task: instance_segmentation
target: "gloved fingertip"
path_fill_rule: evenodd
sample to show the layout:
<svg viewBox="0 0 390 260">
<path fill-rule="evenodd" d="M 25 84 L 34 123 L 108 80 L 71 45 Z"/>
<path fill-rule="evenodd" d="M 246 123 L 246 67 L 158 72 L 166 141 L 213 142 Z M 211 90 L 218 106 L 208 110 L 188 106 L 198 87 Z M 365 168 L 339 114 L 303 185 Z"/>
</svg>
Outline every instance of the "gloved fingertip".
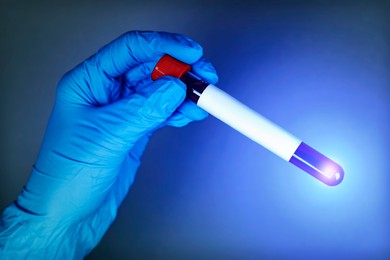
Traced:
<svg viewBox="0 0 390 260">
<path fill-rule="evenodd" d="M 219 78 L 217 74 L 213 72 L 203 71 L 197 74 L 199 75 L 199 76 L 206 81 L 211 84 L 216 84 L 219 80 Z"/>
<path fill-rule="evenodd" d="M 216 71 L 216 70 L 212 64 L 206 58 L 202 57 L 202 58 L 198 60 L 195 64 L 192 65 L 192 70 L 199 76 L 204 80 L 212 84 L 216 84 L 218 81 L 218 77 Z"/>
<path fill-rule="evenodd" d="M 164 49 L 163 53 L 168 54 L 177 59 L 189 64 L 192 64 L 198 61 L 203 55 L 203 49 L 201 45 L 192 39 L 186 36 L 179 34 L 163 33 L 163 32 L 159 35 L 165 40 L 161 42 L 166 43 L 162 47 L 158 47 Z"/>
<path fill-rule="evenodd" d="M 181 104 L 173 116 L 177 116 L 175 115 L 178 114 L 183 115 L 191 120 L 196 121 L 202 120 L 206 118 L 207 118 L 208 114 L 207 112 L 198 106 L 194 103 L 190 101 L 186 101 Z"/>
<path fill-rule="evenodd" d="M 201 111 L 203 112 L 199 112 L 197 115 L 199 116 L 196 118 L 193 119 L 199 121 L 206 119 L 207 117 L 208 119 L 209 114 L 210 113 L 208 113 L 202 109 Z"/>
<path fill-rule="evenodd" d="M 183 113 L 187 114 L 187 117 L 194 121 L 198 121 L 203 120 L 207 118 L 209 114 L 206 111 L 199 107 L 196 108 L 198 109 L 193 109 L 189 112 L 190 111 L 186 111 Z"/>
<path fill-rule="evenodd" d="M 167 119 L 167 120 L 165 123 L 165 125 L 175 127 L 181 127 L 185 126 L 191 122 L 193 121 L 184 115 L 182 114 L 176 114 Z"/>
</svg>

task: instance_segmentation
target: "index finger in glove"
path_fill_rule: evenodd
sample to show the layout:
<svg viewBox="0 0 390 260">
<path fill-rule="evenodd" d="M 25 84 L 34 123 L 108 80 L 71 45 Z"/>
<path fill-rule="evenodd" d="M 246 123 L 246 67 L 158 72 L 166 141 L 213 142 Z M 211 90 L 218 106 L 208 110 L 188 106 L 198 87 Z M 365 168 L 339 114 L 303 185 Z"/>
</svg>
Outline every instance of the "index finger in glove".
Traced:
<svg viewBox="0 0 390 260">
<path fill-rule="evenodd" d="M 97 61 L 102 71 L 108 76 L 114 78 L 120 76 L 141 63 L 152 62 L 157 62 L 164 54 L 168 54 L 191 65 L 201 58 L 203 51 L 201 46 L 191 39 L 183 35 L 163 32 L 145 32 L 133 31 L 125 34 L 118 38 L 101 49 L 96 56 Z"/>
</svg>

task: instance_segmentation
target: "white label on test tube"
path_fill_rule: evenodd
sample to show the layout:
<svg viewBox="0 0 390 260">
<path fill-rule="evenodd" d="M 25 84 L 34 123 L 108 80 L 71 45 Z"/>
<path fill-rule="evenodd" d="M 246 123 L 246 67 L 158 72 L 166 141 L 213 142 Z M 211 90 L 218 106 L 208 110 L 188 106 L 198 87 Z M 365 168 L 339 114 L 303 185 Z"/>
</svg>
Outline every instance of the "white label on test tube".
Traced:
<svg viewBox="0 0 390 260">
<path fill-rule="evenodd" d="M 263 146 L 280 157 L 288 162 L 302 141 L 292 135 L 277 125 L 240 102 L 215 86 L 210 83 L 199 98 L 197 105 L 217 118 L 243 134 L 257 143 Z"/>
</svg>

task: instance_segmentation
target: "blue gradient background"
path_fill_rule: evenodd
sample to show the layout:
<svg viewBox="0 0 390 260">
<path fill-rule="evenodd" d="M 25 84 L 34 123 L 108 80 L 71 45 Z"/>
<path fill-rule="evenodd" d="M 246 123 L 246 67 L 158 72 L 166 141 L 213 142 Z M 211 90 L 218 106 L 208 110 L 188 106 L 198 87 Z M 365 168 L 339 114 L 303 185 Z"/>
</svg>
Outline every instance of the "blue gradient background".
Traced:
<svg viewBox="0 0 390 260">
<path fill-rule="evenodd" d="M 0 6 L 0 123 L 0 141 L 2 145 L 0 160 L 0 202 L 1 210 L 14 200 L 27 179 L 37 154 L 54 98 L 55 86 L 62 75 L 112 39 L 129 30 L 160 30 L 187 34 L 204 45 L 205 54 L 216 66 L 220 79 L 218 86 L 343 165 L 346 175 L 343 183 L 336 187 L 327 187 L 254 143 L 212 117 L 182 129 L 166 128 L 155 134 L 143 158 L 143 162 L 131 191 L 121 207 L 116 221 L 98 246 L 87 259 L 365 259 L 385 259 L 390 256 L 390 61 L 390 7 L 387 1 L 139 1 L 81 1 L 70 3 L 42 1 L 38 4 L 25 1 L 1 1 Z"/>
</svg>

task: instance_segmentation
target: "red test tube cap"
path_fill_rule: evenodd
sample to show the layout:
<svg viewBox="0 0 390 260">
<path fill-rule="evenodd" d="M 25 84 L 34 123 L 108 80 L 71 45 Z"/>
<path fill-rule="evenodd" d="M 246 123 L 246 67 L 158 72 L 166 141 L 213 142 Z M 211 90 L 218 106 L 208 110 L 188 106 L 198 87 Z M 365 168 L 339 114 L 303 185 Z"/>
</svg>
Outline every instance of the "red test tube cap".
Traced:
<svg viewBox="0 0 390 260">
<path fill-rule="evenodd" d="M 170 76 L 178 78 L 181 78 L 182 75 L 190 71 L 191 70 L 191 66 L 178 60 L 174 58 L 169 55 L 165 54 L 157 63 L 153 71 L 151 76 L 152 80 L 156 80 L 161 77 L 166 76 Z"/>
</svg>

